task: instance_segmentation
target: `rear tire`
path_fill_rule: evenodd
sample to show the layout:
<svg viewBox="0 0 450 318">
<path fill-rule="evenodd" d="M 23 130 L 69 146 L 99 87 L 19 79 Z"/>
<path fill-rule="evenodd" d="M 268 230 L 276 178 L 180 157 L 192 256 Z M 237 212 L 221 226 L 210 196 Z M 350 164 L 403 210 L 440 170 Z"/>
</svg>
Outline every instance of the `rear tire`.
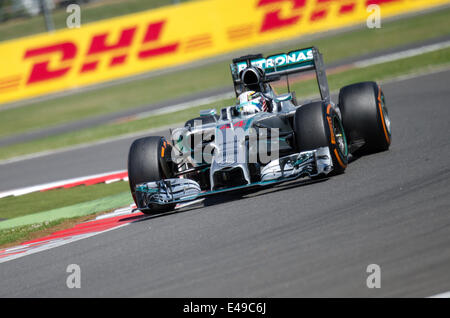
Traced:
<svg viewBox="0 0 450 318">
<path fill-rule="evenodd" d="M 376 82 L 363 82 L 344 87 L 340 90 L 339 99 L 339 107 L 341 111 L 343 125 L 350 145 L 352 145 L 363 139 L 365 143 L 363 147 L 356 151 L 363 152 L 375 152 L 388 150 L 391 143 L 391 133 L 390 122 L 383 92 Z"/>
<path fill-rule="evenodd" d="M 150 136 L 135 140 L 130 147 L 128 159 L 128 176 L 131 193 L 136 204 L 139 207 L 135 193 L 136 191 L 136 185 L 146 182 L 157 181 L 162 179 L 171 177 L 171 173 L 167 163 L 167 159 L 171 154 L 171 147 L 163 137 Z M 167 212 L 173 210 L 176 204 L 171 204 L 167 205 L 155 205 L 148 209 L 141 210 L 143 213 L 150 214 L 154 212 Z"/>
<path fill-rule="evenodd" d="M 296 112 L 294 118 L 294 127 L 296 144 L 298 152 L 313 150 L 322 147 L 327 147 L 329 148 L 333 164 L 333 173 L 338 174 L 343 173 L 347 166 L 348 162 L 347 158 L 348 152 L 346 139 L 342 123 L 339 116 L 331 104 L 327 105 L 321 102 L 316 102 L 304 105 L 299 107 Z"/>
</svg>

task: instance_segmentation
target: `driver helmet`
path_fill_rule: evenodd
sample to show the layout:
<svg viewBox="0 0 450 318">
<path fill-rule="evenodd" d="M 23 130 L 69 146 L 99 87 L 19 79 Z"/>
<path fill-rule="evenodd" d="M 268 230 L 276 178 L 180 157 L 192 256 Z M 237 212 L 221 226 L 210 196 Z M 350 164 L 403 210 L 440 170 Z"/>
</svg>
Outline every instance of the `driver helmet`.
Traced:
<svg viewBox="0 0 450 318">
<path fill-rule="evenodd" d="M 244 114 L 252 114 L 263 111 L 267 111 L 267 105 L 264 98 L 258 93 L 258 94 L 254 91 L 248 91 L 241 93 L 238 98 L 238 104 L 239 102 L 238 109 L 239 111 Z"/>
</svg>

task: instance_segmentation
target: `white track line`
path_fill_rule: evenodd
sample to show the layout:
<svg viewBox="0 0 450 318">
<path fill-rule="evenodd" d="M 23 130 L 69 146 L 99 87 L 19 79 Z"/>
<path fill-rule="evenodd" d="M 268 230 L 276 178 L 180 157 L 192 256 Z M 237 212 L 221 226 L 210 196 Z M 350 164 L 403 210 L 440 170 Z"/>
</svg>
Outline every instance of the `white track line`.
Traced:
<svg viewBox="0 0 450 318">
<path fill-rule="evenodd" d="M 103 139 L 97 141 L 74 145 L 66 147 L 38 152 L 19 156 L 7 159 L 0 160 L 0 166 L 21 161 L 28 160 L 51 155 L 87 148 L 112 142 L 129 138 L 137 137 L 146 135 L 161 131 L 167 130 L 174 127 L 174 125 L 182 125 L 185 123 L 173 123 L 175 124 L 139 131 L 127 134 L 116 136 L 111 137 Z"/>
<path fill-rule="evenodd" d="M 20 188 L 3 192 L 0 193 L 0 199 L 8 196 L 18 196 L 35 192 L 50 188 L 57 187 L 61 187 L 65 185 L 82 181 L 96 178 L 105 177 L 109 175 L 113 175 L 126 172 L 126 170 L 118 170 L 120 171 L 115 171 L 99 174 L 81 177 L 63 180 L 42 184 L 28 187 Z M 117 181 L 121 179 L 113 179 Z M 112 180 L 109 181 L 112 182 Z M 126 178 L 122 179 L 123 180 Z"/>
<path fill-rule="evenodd" d="M 424 46 L 395 53 L 389 54 L 374 58 L 358 62 L 353 63 L 356 67 L 361 68 L 383 63 L 390 62 L 423 54 L 428 53 L 450 47 L 450 40 L 439 43 Z"/>
<path fill-rule="evenodd" d="M 9 261 L 23 257 L 28 255 L 33 254 L 47 250 L 64 245 L 87 238 L 104 233 L 129 225 L 129 223 L 125 223 L 108 229 L 97 232 L 87 233 L 76 235 L 70 237 L 57 239 L 46 242 L 41 245 L 34 247 L 32 246 L 33 244 L 21 246 L 13 247 L 15 248 L 6 249 L 7 253 L 12 252 L 15 250 L 23 249 L 24 251 L 21 253 L 11 255 L 0 258 L 0 263 L 8 262 Z"/>
<path fill-rule="evenodd" d="M 117 209 L 110 213 L 104 214 L 101 215 L 96 217 L 96 220 L 104 219 L 113 217 L 123 215 L 131 214 L 133 209 L 136 208 L 135 204 L 131 204 L 130 206 Z"/>
<path fill-rule="evenodd" d="M 450 298 L 450 291 L 449 291 L 447 292 L 446 292 L 435 295 L 428 297 L 429 298 Z"/>
</svg>

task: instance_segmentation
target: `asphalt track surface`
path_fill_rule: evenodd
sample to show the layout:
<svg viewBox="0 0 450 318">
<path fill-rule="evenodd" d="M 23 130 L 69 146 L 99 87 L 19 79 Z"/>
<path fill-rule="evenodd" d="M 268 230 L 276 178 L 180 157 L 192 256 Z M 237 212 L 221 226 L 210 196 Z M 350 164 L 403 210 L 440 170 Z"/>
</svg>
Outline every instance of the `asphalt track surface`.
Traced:
<svg viewBox="0 0 450 318">
<path fill-rule="evenodd" d="M 275 297 L 426 297 L 450 290 L 450 127 L 449 87 L 450 70 L 384 85 L 393 129 L 393 142 L 390 151 L 370 155 L 351 162 L 344 174 L 316 183 L 293 183 L 245 195 L 235 194 L 220 197 L 211 205 L 186 208 L 177 212 L 157 217 L 142 218 L 125 227 L 59 247 L 0 264 L 0 297 Z M 20 169 L 24 179 L 30 179 L 35 174 L 44 174 L 47 165 L 62 175 L 67 170 L 80 173 L 99 172 L 98 169 L 123 169 L 130 140 L 122 140 L 92 149 L 85 149 L 32 160 L 26 169 L 25 162 L 12 164 L 7 170 Z M 378 264 L 381 269 L 381 289 L 369 289 L 366 285 L 368 264 Z M 68 289 L 66 268 L 71 263 L 81 267 L 81 289 Z"/>
</svg>

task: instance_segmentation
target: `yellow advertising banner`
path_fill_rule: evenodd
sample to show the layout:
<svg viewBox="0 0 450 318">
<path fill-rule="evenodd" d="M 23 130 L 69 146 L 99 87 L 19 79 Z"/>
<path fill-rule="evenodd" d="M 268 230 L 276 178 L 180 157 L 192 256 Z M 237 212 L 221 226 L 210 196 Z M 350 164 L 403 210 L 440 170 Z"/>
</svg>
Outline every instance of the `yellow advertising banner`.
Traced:
<svg viewBox="0 0 450 318">
<path fill-rule="evenodd" d="M 202 0 L 158 9 L 82 25 L 80 29 L 66 29 L 55 32 L 0 43 L 0 103 L 5 103 L 108 81 L 181 64 L 229 52 L 235 50 L 297 37 L 306 34 L 334 29 L 365 22 L 372 12 L 367 7 L 378 4 L 383 18 L 444 4 L 450 0 Z"/>
</svg>

